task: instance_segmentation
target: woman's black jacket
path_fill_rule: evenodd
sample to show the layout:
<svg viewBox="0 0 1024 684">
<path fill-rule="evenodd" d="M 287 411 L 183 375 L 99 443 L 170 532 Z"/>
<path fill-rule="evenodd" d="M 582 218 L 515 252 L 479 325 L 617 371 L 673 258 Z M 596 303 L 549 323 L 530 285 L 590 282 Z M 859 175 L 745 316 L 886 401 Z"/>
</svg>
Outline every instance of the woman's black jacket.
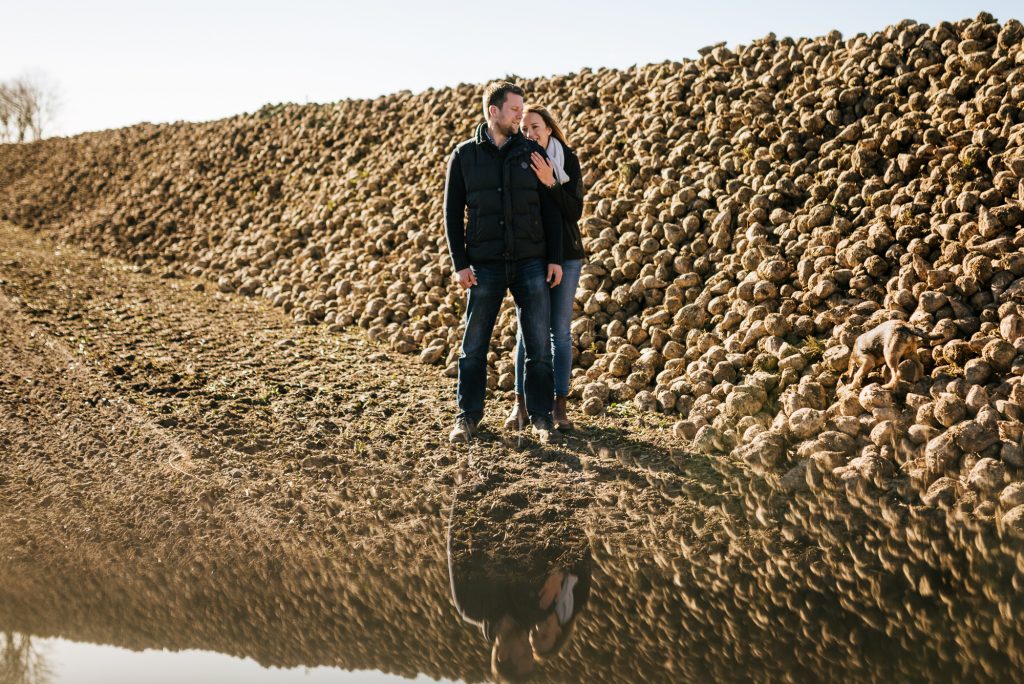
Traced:
<svg viewBox="0 0 1024 684">
<path fill-rule="evenodd" d="M 562 217 L 563 230 L 562 241 L 563 260 L 584 259 L 581 234 L 578 224 L 582 216 L 584 201 L 584 191 L 580 161 L 575 151 L 563 144 L 565 155 L 564 169 L 569 179 L 566 183 L 544 190 L 557 204 Z"/>
</svg>

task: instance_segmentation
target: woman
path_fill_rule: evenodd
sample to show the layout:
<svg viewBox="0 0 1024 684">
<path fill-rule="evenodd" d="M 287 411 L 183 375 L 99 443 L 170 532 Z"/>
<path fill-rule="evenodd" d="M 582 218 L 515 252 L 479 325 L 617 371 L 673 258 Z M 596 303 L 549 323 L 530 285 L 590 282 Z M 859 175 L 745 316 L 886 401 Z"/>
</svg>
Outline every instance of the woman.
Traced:
<svg viewBox="0 0 1024 684">
<path fill-rule="evenodd" d="M 548 109 L 531 103 L 525 107 L 522 125 L 523 134 L 547 151 L 547 159 L 537 152 L 532 155 L 532 168 L 537 177 L 556 201 L 561 211 L 563 222 L 563 271 L 561 283 L 550 291 L 551 302 L 550 323 L 553 357 L 555 399 L 552 415 L 556 430 L 567 431 L 574 428 L 567 415 L 566 404 L 573 358 L 570 331 L 574 299 L 579 280 L 584 253 L 578 223 L 582 215 L 584 193 L 580 163 L 576 154 L 568 145 L 559 124 Z M 505 429 L 520 428 L 528 423 L 524 391 L 525 345 L 519 333 L 515 361 L 516 403 L 505 423 Z"/>
<path fill-rule="evenodd" d="M 550 574 L 540 592 L 540 607 L 549 610 L 548 614 L 530 628 L 529 637 L 534 659 L 540 664 L 552 659 L 561 652 L 573 635 L 577 618 L 589 600 L 591 573 L 591 559 L 589 553 L 571 568 L 555 570 Z"/>
</svg>

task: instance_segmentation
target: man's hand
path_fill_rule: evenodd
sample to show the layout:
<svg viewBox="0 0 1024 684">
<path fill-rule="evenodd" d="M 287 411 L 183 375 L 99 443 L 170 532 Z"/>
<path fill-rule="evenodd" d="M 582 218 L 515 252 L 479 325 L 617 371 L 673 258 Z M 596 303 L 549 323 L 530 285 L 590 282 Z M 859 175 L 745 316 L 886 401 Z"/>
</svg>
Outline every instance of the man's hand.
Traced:
<svg viewBox="0 0 1024 684">
<path fill-rule="evenodd" d="M 562 267 L 558 264 L 548 264 L 546 281 L 550 283 L 551 288 L 557 287 L 560 283 L 562 279 Z"/>
<path fill-rule="evenodd" d="M 560 592 L 565 573 L 559 570 L 555 570 L 549 575 L 539 593 L 539 609 L 546 610 L 556 600 Z"/>
<path fill-rule="evenodd" d="M 456 272 L 453 277 L 462 289 L 468 289 L 477 284 L 477 280 L 471 268 L 467 268 Z"/>
</svg>

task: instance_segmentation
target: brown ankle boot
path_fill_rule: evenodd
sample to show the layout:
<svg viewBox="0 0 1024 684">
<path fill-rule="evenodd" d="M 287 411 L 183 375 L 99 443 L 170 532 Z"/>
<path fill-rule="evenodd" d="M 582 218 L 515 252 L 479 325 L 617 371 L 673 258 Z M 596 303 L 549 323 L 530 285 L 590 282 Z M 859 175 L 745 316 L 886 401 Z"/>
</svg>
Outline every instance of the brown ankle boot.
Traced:
<svg viewBox="0 0 1024 684">
<path fill-rule="evenodd" d="M 567 399 L 565 396 L 555 396 L 554 401 L 552 415 L 553 421 L 556 429 L 563 432 L 573 430 L 574 427 L 567 415 L 566 403 Z"/>
<path fill-rule="evenodd" d="M 528 412 L 525 399 L 525 395 L 516 393 L 516 401 L 512 409 L 504 423 L 505 430 L 520 430 L 529 424 Z"/>
</svg>

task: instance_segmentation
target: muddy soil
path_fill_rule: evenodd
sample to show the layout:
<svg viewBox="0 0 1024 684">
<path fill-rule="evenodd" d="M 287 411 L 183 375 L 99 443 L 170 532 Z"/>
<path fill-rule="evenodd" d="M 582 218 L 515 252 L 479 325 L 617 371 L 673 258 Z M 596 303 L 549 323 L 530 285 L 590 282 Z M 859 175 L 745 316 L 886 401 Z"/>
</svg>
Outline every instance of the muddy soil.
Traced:
<svg viewBox="0 0 1024 684">
<path fill-rule="evenodd" d="M 516 556 L 535 551 L 551 563 L 568 562 L 589 548 L 595 565 L 590 602 L 565 653 L 545 668 L 541 681 L 605 682 L 643 681 L 1013 681 L 1024 669 L 1024 548 L 990 519 L 908 504 L 882 484 L 852 488 L 809 470 L 804 484 L 786 490 L 725 457 L 715 460 L 673 449 L 669 422 L 613 407 L 605 418 L 572 414 L 580 429 L 563 445 L 550 449 L 499 430 L 508 397 L 494 396 L 483 438 L 469 446 L 446 443 L 454 407 L 454 385 L 411 357 L 382 350 L 357 330 L 337 333 L 299 325 L 263 301 L 212 292 L 207 282 L 153 273 L 0 223 L 0 630 L 141 648 L 204 649 L 249 657 L 273 666 L 328 665 L 479 682 L 487 676 L 487 644 L 452 608 L 445 550 L 449 521 L 473 533 L 472 542 Z"/>
<path fill-rule="evenodd" d="M 198 536 L 219 532 L 228 523 L 239 540 L 260 538 L 272 530 L 321 538 L 358 531 L 358 520 L 380 517 L 408 520 L 439 514 L 452 484 L 466 477 L 470 465 L 480 472 L 498 464 L 508 473 L 552 466 L 557 472 L 582 472 L 582 480 L 608 480 L 608 469 L 635 477 L 667 468 L 675 458 L 666 424 L 627 415 L 596 421 L 575 415 L 582 428 L 561 448 L 542 449 L 527 436 L 521 439 L 496 428 L 507 404 L 492 399 L 484 437 L 470 446 L 451 447 L 445 438 L 454 412 L 454 381 L 445 382 L 412 358 L 382 351 L 358 332 L 330 333 L 298 325 L 261 301 L 203 291 L 204 283 L 181 278 L 163 279 L 110 259 L 99 258 L 67 246 L 54 246 L 7 224 L 0 231 L 0 314 L 3 318 L 0 376 L 4 409 L 0 425 L 5 452 L 3 489 L 24 513 L 52 517 L 61 525 L 76 525 L 78 509 L 121 507 L 134 532 L 124 540 L 154 540 L 184 524 Z M 622 450 L 644 463 L 630 468 L 615 457 Z M 70 510 L 50 505 L 69 497 L 77 503 Z"/>
</svg>

